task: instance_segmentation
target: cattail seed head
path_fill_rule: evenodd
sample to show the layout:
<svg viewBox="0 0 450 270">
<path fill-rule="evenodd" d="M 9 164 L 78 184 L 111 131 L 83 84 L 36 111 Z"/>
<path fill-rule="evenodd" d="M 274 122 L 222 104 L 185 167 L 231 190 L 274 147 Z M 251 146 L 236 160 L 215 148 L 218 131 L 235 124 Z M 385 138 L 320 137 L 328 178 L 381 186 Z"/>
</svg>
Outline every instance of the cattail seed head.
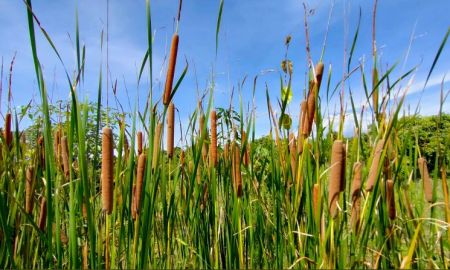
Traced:
<svg viewBox="0 0 450 270">
<path fill-rule="evenodd" d="M 242 139 L 241 144 L 243 148 L 244 143 L 246 145 L 245 148 L 245 149 L 242 162 L 245 165 L 243 166 L 248 166 L 249 164 L 250 159 L 249 148 L 250 147 L 248 142 L 247 140 L 247 136 L 246 132 L 242 130 L 241 135 L 242 133 Z"/>
<path fill-rule="evenodd" d="M 211 166 L 217 166 L 218 159 L 217 158 L 217 117 L 216 112 L 214 109 L 211 113 L 210 119 L 211 129 L 211 135 L 210 154 L 210 162 Z"/>
<path fill-rule="evenodd" d="M 294 133 L 291 132 L 289 135 L 289 147 L 290 161 L 292 174 L 292 178 L 295 179 L 296 179 L 296 175 L 297 159 L 297 151 L 296 146 L 297 146 L 295 137 Z"/>
<path fill-rule="evenodd" d="M 61 139 L 61 154 L 63 166 L 63 170 L 66 177 L 68 177 L 70 173 L 70 166 L 68 150 L 68 141 L 67 136 L 63 136 Z"/>
<path fill-rule="evenodd" d="M 137 134 L 137 139 L 138 151 L 138 155 L 142 154 L 143 148 L 143 133 L 140 131 L 138 131 Z"/>
<path fill-rule="evenodd" d="M 180 165 L 181 169 L 184 169 L 185 165 L 185 151 L 183 150 L 181 150 L 179 158 Z"/>
<path fill-rule="evenodd" d="M 158 164 L 158 162 L 157 164 L 160 148 L 161 140 L 161 136 L 163 127 L 162 123 L 158 123 L 156 127 L 154 138 L 153 152 L 152 159 L 152 169 L 155 170 Z"/>
<path fill-rule="evenodd" d="M 34 185 L 34 168 L 35 167 L 31 166 L 27 168 L 26 173 L 26 188 L 25 193 L 26 191 L 25 202 L 25 211 L 27 214 L 31 214 L 34 205 L 33 201 Z"/>
<path fill-rule="evenodd" d="M 129 142 L 126 135 L 124 135 L 124 145 L 123 143 L 124 151 L 124 159 L 127 160 L 128 160 L 129 154 Z"/>
<path fill-rule="evenodd" d="M 170 99 L 172 88 L 174 76 L 177 57 L 178 45 L 179 41 L 179 37 L 177 33 L 174 33 L 174 34 L 172 38 L 170 55 L 169 60 L 167 73 L 164 93 L 163 102 L 164 105 L 168 105 L 170 101 Z"/>
<path fill-rule="evenodd" d="M 350 195 L 351 195 L 352 209 L 351 218 L 351 222 L 352 228 L 356 231 L 357 231 L 359 226 L 360 220 L 360 213 L 361 195 L 361 191 L 362 181 L 361 183 L 362 175 L 362 163 L 358 161 L 353 166 L 353 178 Z"/>
<path fill-rule="evenodd" d="M 424 157 L 420 157 L 418 160 L 418 165 L 422 180 L 423 180 L 423 186 L 425 197 L 426 201 L 432 204 L 433 200 L 433 183 L 431 178 L 430 177 L 427 166 L 427 162 Z"/>
<path fill-rule="evenodd" d="M 394 184 L 393 180 L 390 179 L 386 181 L 386 196 L 388 209 L 389 217 L 393 221 L 396 217 L 395 199 Z"/>
<path fill-rule="evenodd" d="M 104 127 L 102 137 L 102 164 L 101 173 L 102 195 L 103 209 L 107 214 L 111 214 L 113 207 L 113 134 L 112 129 L 108 127 Z"/>
<path fill-rule="evenodd" d="M 240 165 L 240 151 L 239 147 L 235 142 L 233 145 L 233 154 L 232 167 L 235 190 L 237 197 L 241 197 L 242 195 L 242 178 Z"/>
<path fill-rule="evenodd" d="M 173 103 L 172 101 L 169 105 L 168 109 L 167 128 L 167 149 L 168 157 L 171 158 L 173 157 L 174 149 L 174 124 L 175 108 Z"/>
<path fill-rule="evenodd" d="M 82 250 L 82 268 L 83 270 L 87 270 L 89 269 L 88 266 L 88 245 L 89 244 L 85 243 Z"/>
<path fill-rule="evenodd" d="M 343 181 L 342 178 L 344 169 L 343 164 L 345 156 L 344 149 L 344 143 L 340 140 L 335 140 L 332 147 L 331 163 L 329 183 L 329 191 L 328 202 L 330 213 L 333 218 L 337 216 L 338 211 L 337 210 L 337 205 L 339 198 L 339 194 L 341 190 L 341 185 Z"/>
<path fill-rule="evenodd" d="M 319 201 L 320 189 L 319 184 L 315 183 L 313 187 L 313 207 L 314 215 L 317 216 L 318 216 L 319 206 Z"/>
<path fill-rule="evenodd" d="M 43 196 L 41 199 L 40 209 L 40 213 L 38 225 L 39 225 L 39 229 L 43 231 L 45 229 L 47 216 L 47 203 L 45 198 Z"/>
<path fill-rule="evenodd" d="M 378 177 L 378 171 L 381 158 L 383 150 L 384 142 L 383 138 L 382 140 L 379 140 L 375 148 L 374 156 L 373 157 L 371 166 L 369 172 L 366 188 L 367 191 L 372 191 L 373 188 Z"/>
<path fill-rule="evenodd" d="M 341 168 L 342 166 L 341 175 L 340 192 L 342 192 L 345 190 L 346 184 L 346 174 L 345 176 L 346 168 L 346 144 L 343 144 L 342 147 L 342 159 Z"/>
<path fill-rule="evenodd" d="M 135 220 L 136 220 L 137 215 L 136 202 L 137 198 L 136 200 L 136 184 L 134 184 L 132 190 L 132 196 L 131 207 L 131 211 L 132 219 Z"/>
<path fill-rule="evenodd" d="M 324 66 L 323 62 L 320 62 L 316 64 L 315 71 L 317 87 L 317 91 L 321 90 L 320 89 L 322 78 L 323 76 Z"/>
<path fill-rule="evenodd" d="M 146 163 L 146 155 L 142 153 L 139 157 L 138 161 L 137 172 L 136 189 L 135 200 L 136 212 L 139 213 L 140 211 L 141 202 L 141 198 L 143 187 L 144 176 Z"/>
<path fill-rule="evenodd" d="M 6 144 L 10 149 L 12 142 L 13 138 L 11 128 L 11 121 L 12 123 L 11 113 L 8 112 L 5 116 L 5 128 L 4 135 Z"/>
</svg>

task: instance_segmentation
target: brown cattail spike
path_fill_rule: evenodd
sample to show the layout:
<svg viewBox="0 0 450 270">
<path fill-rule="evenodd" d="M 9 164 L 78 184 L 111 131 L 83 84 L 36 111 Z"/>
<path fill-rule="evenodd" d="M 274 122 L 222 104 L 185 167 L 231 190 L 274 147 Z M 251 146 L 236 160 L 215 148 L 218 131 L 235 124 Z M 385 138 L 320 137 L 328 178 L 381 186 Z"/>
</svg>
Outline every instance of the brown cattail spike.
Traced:
<svg viewBox="0 0 450 270">
<path fill-rule="evenodd" d="M 433 200 L 433 183 L 431 178 L 430 178 L 427 166 L 427 162 L 424 157 L 420 157 L 418 160 L 418 164 L 420 173 L 423 181 L 423 186 L 425 197 L 426 201 L 432 204 Z"/>
<path fill-rule="evenodd" d="M 337 205 L 339 198 L 339 194 L 341 190 L 341 185 L 343 181 L 342 179 L 343 173 L 344 167 L 343 169 L 344 155 L 344 143 L 340 140 L 335 140 L 332 147 L 331 163 L 329 183 L 329 194 L 328 201 L 330 213 L 333 218 L 337 216 L 338 211 L 337 210 Z"/>
<path fill-rule="evenodd" d="M 137 134 L 137 139 L 138 151 L 138 155 L 142 154 L 143 148 L 143 133 L 140 131 L 138 131 Z"/>
<path fill-rule="evenodd" d="M 383 150 L 384 142 L 383 138 L 382 140 L 379 140 L 375 148 L 375 151 L 373 157 L 371 166 L 369 172 L 366 188 L 367 191 L 372 191 L 373 188 L 378 177 L 378 174 L 379 166 Z"/>
<path fill-rule="evenodd" d="M 341 175 L 340 192 L 342 192 L 345 190 L 346 184 L 346 174 L 345 176 L 346 168 L 346 144 L 343 144 L 342 147 L 342 159 L 341 168 L 342 166 Z"/>
<path fill-rule="evenodd" d="M 242 180 L 240 164 L 241 164 L 240 159 L 240 151 L 239 146 L 235 143 L 234 142 L 233 149 L 233 156 L 232 167 L 234 182 L 235 189 L 237 197 L 241 197 L 242 195 Z"/>
<path fill-rule="evenodd" d="M 136 190 L 135 198 L 135 202 L 136 212 L 139 213 L 140 209 L 141 202 L 141 198 L 143 187 L 144 175 L 146 163 L 146 155 L 142 153 L 139 157 L 137 171 Z"/>
<path fill-rule="evenodd" d="M 164 93 L 163 102 L 164 106 L 169 104 L 171 95 L 174 76 L 178 49 L 179 37 L 177 33 L 174 33 L 173 37 L 172 38 L 171 48 L 168 67 Z"/>
<path fill-rule="evenodd" d="M 43 231 L 45 229 L 47 216 L 47 208 L 46 203 L 47 205 L 46 199 L 42 197 L 41 202 L 40 209 L 40 213 L 38 225 L 39 225 L 39 229 Z"/>
<path fill-rule="evenodd" d="M 210 121 L 211 127 L 211 135 L 210 154 L 210 160 L 211 166 L 217 166 L 218 159 L 217 158 L 217 117 L 216 112 L 217 111 L 213 110 L 210 117 L 211 117 Z"/>
<path fill-rule="evenodd" d="M 396 217 L 395 199 L 394 184 L 393 180 L 390 179 L 386 181 L 386 196 L 388 209 L 389 217 L 393 221 Z"/>
<path fill-rule="evenodd" d="M 9 148 L 11 147 L 13 136 L 12 137 L 11 124 L 12 119 L 11 117 L 11 113 L 7 113 L 5 116 L 5 127 L 4 136 L 6 144 Z"/>
<path fill-rule="evenodd" d="M 360 213 L 361 195 L 361 191 L 362 181 L 361 183 L 362 175 L 362 163 L 360 162 L 356 162 L 353 167 L 353 178 L 350 195 L 351 195 L 352 208 L 351 219 L 351 224 L 353 229 L 356 230 L 358 229 L 360 220 Z"/>
<path fill-rule="evenodd" d="M 111 214 L 113 207 L 113 134 L 112 129 L 108 127 L 103 127 L 102 144 L 102 166 L 101 171 L 102 195 L 103 209 L 107 214 Z"/>
<path fill-rule="evenodd" d="M 319 207 L 319 199 L 320 191 L 319 184 L 315 183 L 313 187 L 313 208 L 314 214 L 317 218 L 318 215 Z"/>
<path fill-rule="evenodd" d="M 296 179 L 296 166 L 297 156 L 296 141 L 294 133 L 290 133 L 289 136 L 289 146 L 290 162 L 292 174 L 292 178 L 295 179 Z"/>
<path fill-rule="evenodd" d="M 89 244 L 85 243 L 82 250 L 82 268 L 83 270 L 87 270 L 89 269 L 88 266 L 88 245 Z"/>
<path fill-rule="evenodd" d="M 68 177 L 70 173 L 70 167 L 68 149 L 68 141 L 66 136 L 63 136 L 61 139 L 61 154 L 63 165 L 63 170 L 66 177 Z"/>
<path fill-rule="evenodd" d="M 317 85 L 317 91 L 321 90 L 320 89 L 322 78 L 323 76 L 324 66 L 323 62 L 318 62 L 315 68 L 316 81 Z"/>
<path fill-rule="evenodd" d="M 136 185 L 137 184 L 133 185 L 132 191 L 132 195 L 131 210 L 132 219 L 135 220 L 136 220 L 137 215 L 136 202 L 137 198 L 136 200 Z"/>
<path fill-rule="evenodd" d="M 172 101 L 169 105 L 168 109 L 167 128 L 167 153 L 169 158 L 171 158 L 173 157 L 174 149 L 174 124 L 175 108 L 173 103 Z"/>
<path fill-rule="evenodd" d="M 156 127 L 156 129 L 154 137 L 153 154 L 152 157 L 152 169 L 155 170 L 158 164 L 158 158 L 160 149 L 161 137 L 163 127 L 162 123 L 158 123 L 158 124 Z"/>
<path fill-rule="evenodd" d="M 25 210 L 27 214 L 31 214 L 34 205 L 33 203 L 34 183 L 34 167 L 32 166 L 26 169 L 26 188 L 25 193 L 26 191 L 25 202 Z"/>
</svg>

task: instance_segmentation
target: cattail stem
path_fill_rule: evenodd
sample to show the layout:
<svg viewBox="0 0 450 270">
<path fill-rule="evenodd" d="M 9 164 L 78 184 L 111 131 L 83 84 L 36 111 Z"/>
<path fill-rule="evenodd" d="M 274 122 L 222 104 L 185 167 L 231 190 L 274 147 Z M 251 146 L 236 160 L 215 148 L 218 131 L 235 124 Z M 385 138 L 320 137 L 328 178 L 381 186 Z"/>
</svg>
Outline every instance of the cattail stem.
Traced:
<svg viewBox="0 0 450 270">
<path fill-rule="evenodd" d="M 210 154 L 210 162 L 211 166 L 217 166 L 218 161 L 217 156 L 217 117 L 216 112 L 214 109 L 211 113 L 210 119 L 211 129 L 211 135 Z"/>
<path fill-rule="evenodd" d="M 168 109 L 167 128 L 167 151 L 168 157 L 171 159 L 173 157 L 174 149 L 174 124 L 175 108 L 173 103 L 172 101 L 169 105 Z"/>
<path fill-rule="evenodd" d="M 177 33 L 174 33 L 173 38 L 172 36 L 171 48 L 168 67 L 166 79 L 164 95 L 163 100 L 163 104 L 167 106 L 170 102 L 171 95 L 174 76 L 178 49 L 179 37 Z"/>
<path fill-rule="evenodd" d="M 383 138 L 382 140 L 379 140 L 375 148 L 374 156 L 373 157 L 371 166 L 369 172 L 366 188 L 367 191 L 372 191 L 376 181 L 378 177 L 378 174 L 379 166 L 383 150 L 384 142 Z"/>
<path fill-rule="evenodd" d="M 389 217 L 393 221 L 396 217 L 395 199 L 394 184 L 393 180 L 390 179 L 386 181 L 386 197 L 388 209 Z"/>
<path fill-rule="evenodd" d="M 112 129 L 108 127 L 103 127 L 102 144 L 102 174 L 101 172 L 102 193 L 103 211 L 105 211 L 108 215 L 111 214 L 113 207 L 113 136 Z"/>
<path fill-rule="evenodd" d="M 329 192 L 328 201 L 330 213 L 333 218 L 337 216 L 338 211 L 337 210 L 337 205 L 339 198 L 339 194 L 342 189 L 341 186 L 343 182 L 342 178 L 345 172 L 344 163 L 345 156 L 344 149 L 344 143 L 340 140 L 335 140 L 332 147 L 331 163 L 329 183 Z"/>
<path fill-rule="evenodd" d="M 420 173 L 423 181 L 423 186 L 425 198 L 427 202 L 432 203 L 433 201 L 433 186 L 432 179 L 430 178 L 427 166 L 427 162 L 424 157 L 420 157 L 418 160 L 418 164 Z"/>
</svg>

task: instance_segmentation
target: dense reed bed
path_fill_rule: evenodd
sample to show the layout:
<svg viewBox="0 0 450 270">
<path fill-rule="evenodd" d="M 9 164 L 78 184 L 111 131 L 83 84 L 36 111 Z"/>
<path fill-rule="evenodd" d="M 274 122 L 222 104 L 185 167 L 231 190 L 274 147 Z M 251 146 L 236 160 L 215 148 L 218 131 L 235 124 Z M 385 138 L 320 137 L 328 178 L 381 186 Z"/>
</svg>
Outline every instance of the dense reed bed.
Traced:
<svg viewBox="0 0 450 270">
<path fill-rule="evenodd" d="M 267 119 L 270 123 L 270 132 L 266 138 L 255 138 L 256 107 L 246 108 L 239 92 L 239 107 L 219 108 L 214 105 L 214 88 L 207 89 L 184 129 L 186 143 L 182 144 L 174 139 L 176 105 L 173 99 L 189 68 L 176 65 L 178 48 L 190 40 L 179 33 L 181 4 L 171 45 L 164 92 L 158 97 L 149 89 L 149 101 L 144 112 L 133 111 L 115 118 L 107 106 L 105 117 L 101 82 L 98 91 L 98 101 L 92 113 L 87 103 L 80 101 L 77 91 L 85 60 L 79 57 L 74 77 L 67 73 L 69 98 L 66 110 L 57 112 L 60 117 L 55 118 L 48 102 L 47 84 L 40 62 L 36 36 L 42 34 L 53 44 L 33 13 L 31 0 L 26 0 L 23 8 L 27 10 L 30 41 L 41 102 L 41 122 L 35 134 L 28 133 L 23 144 L 15 113 L 8 109 L 1 138 L 0 179 L 0 268 L 13 268 L 129 269 L 168 268 L 383 268 L 448 268 L 450 261 L 450 209 L 446 176 L 450 154 L 447 148 L 439 150 L 433 160 L 426 161 L 414 135 L 402 132 L 400 113 L 413 69 L 395 78 L 391 69 L 379 71 L 380 63 L 374 65 L 368 76 L 361 65 L 355 64 L 363 81 L 372 81 L 372 85 L 364 84 L 368 104 L 372 109 L 364 112 L 373 116 L 372 129 L 367 131 L 362 125 L 362 113 L 355 108 L 352 98 L 340 93 L 341 111 L 336 115 L 324 115 L 326 99 L 319 98 L 331 92 L 329 81 L 331 70 L 322 58 L 314 65 L 310 58 L 307 88 L 304 92 L 289 93 L 293 68 L 287 58 L 282 61 L 281 98 L 273 103 L 273 91 L 266 90 Z M 152 37 L 150 1 L 146 1 L 149 49 L 141 65 L 152 65 Z M 347 120 L 355 126 L 355 135 L 344 137 L 343 127 Z M 302 97 L 302 104 L 290 104 L 289 94 Z M 63 63 L 64 58 L 53 45 L 54 58 Z M 299 108 L 300 115 L 290 116 L 288 106 Z M 437 60 L 449 34 L 448 30 L 436 56 Z M 77 38 L 76 55 L 84 55 Z M 349 119 L 343 109 L 348 105 L 352 107 Z M 255 79 L 254 88 L 265 88 Z M 218 30 L 223 4 L 222 0 L 218 20 Z M 86 132 L 93 121 L 93 133 Z M 389 96 L 398 94 L 395 103 Z"/>
</svg>

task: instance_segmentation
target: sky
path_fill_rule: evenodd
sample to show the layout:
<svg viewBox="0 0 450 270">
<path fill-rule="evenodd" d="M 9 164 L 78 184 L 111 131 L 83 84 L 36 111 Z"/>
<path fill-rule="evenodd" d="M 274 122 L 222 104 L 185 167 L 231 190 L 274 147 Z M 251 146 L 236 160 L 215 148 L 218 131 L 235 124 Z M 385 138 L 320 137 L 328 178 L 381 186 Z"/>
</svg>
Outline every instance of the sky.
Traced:
<svg viewBox="0 0 450 270">
<path fill-rule="evenodd" d="M 215 38 L 219 0 L 184 0 L 179 28 L 180 39 L 175 80 L 180 76 L 185 64 L 189 63 L 188 72 L 174 99 L 180 121 L 186 128 L 189 117 L 195 110 L 197 99 L 214 86 L 214 107 L 229 107 L 232 88 L 235 92 L 233 104 L 239 110 L 237 90 L 241 89 L 245 110 L 252 103 L 253 79 L 258 76 L 254 100 L 256 108 L 256 136 L 268 134 L 269 126 L 265 93 L 267 85 L 275 111 L 279 111 L 276 100 L 280 95 L 281 62 L 286 52 L 284 42 L 287 35 L 292 36 L 287 57 L 293 62 L 294 73 L 292 84 L 293 98 L 287 109 L 297 124 L 300 103 L 303 98 L 308 67 L 305 45 L 304 12 L 303 3 L 307 4 L 312 62 L 317 63 L 320 57 L 331 6 L 333 6 L 323 61 L 326 75 L 332 67 L 330 88 L 334 89 L 343 77 L 344 66 L 357 26 L 361 10 L 360 30 L 353 56 L 351 70 L 363 63 L 369 79 L 372 65 L 372 19 L 373 1 L 361 0 L 352 1 L 328 0 L 305 1 L 297 0 L 224 0 L 217 56 Z M 108 50 L 109 87 L 117 80 L 117 97 L 125 111 L 132 112 L 136 103 L 143 110 L 149 89 L 149 78 L 147 68 L 139 85 L 136 77 L 148 46 L 145 0 L 109 1 L 109 18 L 107 18 L 107 0 L 83 1 L 33 0 L 34 13 L 55 44 L 70 74 L 76 69 L 75 30 L 77 10 L 79 19 L 80 43 L 86 47 L 85 77 L 78 90 L 81 99 L 96 100 L 100 66 L 105 75 Z M 420 115 L 438 114 L 441 83 L 446 91 L 450 89 L 450 43 L 445 47 L 425 89 L 424 83 L 438 49 L 450 24 L 450 0 L 421 1 L 417 0 L 378 0 L 376 40 L 379 68 L 384 72 L 396 63 L 391 82 L 415 66 L 415 72 L 399 84 L 395 92 L 403 93 L 409 85 L 404 111 L 414 112 L 418 104 Z M 31 102 L 40 103 L 30 46 L 25 4 L 21 1 L 0 0 L 0 54 L 4 67 L 2 80 L 3 90 L 0 109 L 3 115 L 6 111 L 10 61 L 15 56 L 11 84 L 14 108 Z M 178 4 L 177 0 L 151 0 L 152 23 L 154 38 L 153 69 L 155 102 L 161 97 L 165 81 L 166 59 L 175 25 Z M 51 102 L 69 99 L 69 90 L 62 65 L 41 33 L 36 27 L 38 52 Z M 344 100 L 347 111 L 345 133 L 352 134 L 353 126 L 349 95 L 351 90 L 357 108 L 366 107 L 361 73 L 358 69 L 344 84 Z M 339 108 L 338 93 L 326 102 L 326 89 L 323 85 L 320 95 L 322 101 L 325 120 L 332 118 Z M 103 86 L 103 102 L 106 102 L 107 81 L 104 75 Z M 109 89 L 108 104 L 112 107 L 117 106 Z M 443 106 L 445 112 L 450 113 L 450 99 Z M 30 122 L 25 118 L 20 124 L 24 128 Z M 104 43 L 101 51 L 101 34 L 104 30 Z M 371 119 L 365 118 L 364 123 L 370 123 Z"/>
</svg>

